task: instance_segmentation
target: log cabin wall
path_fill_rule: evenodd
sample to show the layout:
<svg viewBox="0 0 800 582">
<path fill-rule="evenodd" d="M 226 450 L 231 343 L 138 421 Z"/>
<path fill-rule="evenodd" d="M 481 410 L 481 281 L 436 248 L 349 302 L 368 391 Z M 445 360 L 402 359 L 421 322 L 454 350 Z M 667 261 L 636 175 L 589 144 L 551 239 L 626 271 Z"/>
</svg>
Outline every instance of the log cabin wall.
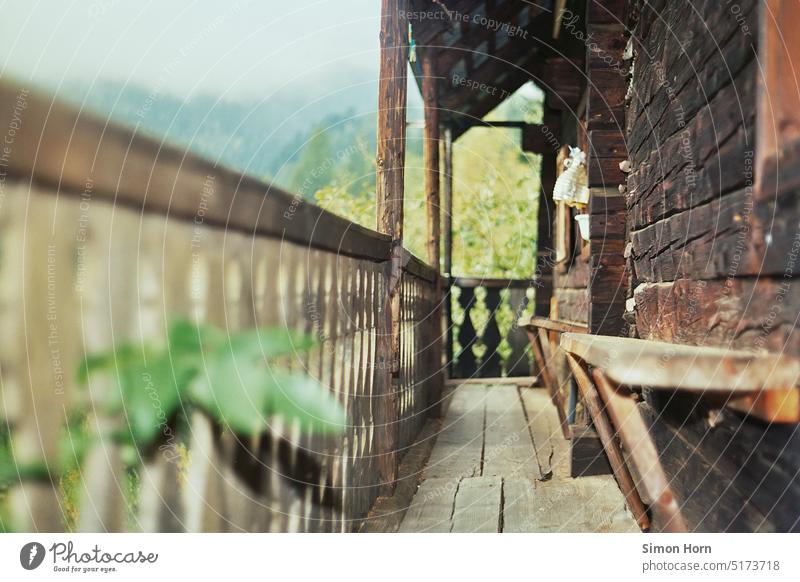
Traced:
<svg viewBox="0 0 800 582">
<path fill-rule="evenodd" d="M 555 220 L 556 236 L 555 290 L 551 313 L 554 318 L 588 325 L 592 333 L 607 335 L 623 335 L 627 333 L 624 317 L 627 282 L 626 264 L 624 260 L 626 207 L 618 186 L 626 179 L 619 165 L 625 158 L 624 130 L 625 124 L 625 100 L 629 63 L 623 57 L 628 35 L 625 25 L 625 0 L 591 0 L 568 3 L 561 23 L 560 42 L 580 46 L 579 58 L 574 60 L 574 67 L 581 74 L 571 76 L 572 82 L 581 88 L 574 108 L 561 114 L 562 143 L 576 145 L 587 154 L 588 182 L 591 192 L 589 207 L 578 212 L 589 214 L 589 242 L 582 239 L 574 219 L 575 212 L 562 203 L 557 204 Z M 559 159 L 559 172 L 563 168 Z"/>
<path fill-rule="evenodd" d="M 786 260 L 794 234 L 782 226 L 798 219 L 796 208 L 779 210 L 787 201 L 762 199 L 754 188 L 756 101 L 760 73 L 756 60 L 760 12 L 766 3 L 748 0 L 732 3 L 713 0 L 652 0 L 627 3 L 634 56 L 624 134 L 632 170 L 627 178 L 627 213 L 629 281 L 628 320 L 636 322 L 632 333 L 642 338 L 681 344 L 728 346 L 800 354 L 800 336 L 793 325 L 800 303 L 793 272 L 786 276 Z M 800 467 L 800 441 L 795 426 L 768 425 L 725 410 L 717 416 L 688 397 L 657 397 L 646 390 L 641 408 L 690 528 L 703 531 L 796 531 L 800 526 L 800 487 L 794 477 Z"/>
</svg>

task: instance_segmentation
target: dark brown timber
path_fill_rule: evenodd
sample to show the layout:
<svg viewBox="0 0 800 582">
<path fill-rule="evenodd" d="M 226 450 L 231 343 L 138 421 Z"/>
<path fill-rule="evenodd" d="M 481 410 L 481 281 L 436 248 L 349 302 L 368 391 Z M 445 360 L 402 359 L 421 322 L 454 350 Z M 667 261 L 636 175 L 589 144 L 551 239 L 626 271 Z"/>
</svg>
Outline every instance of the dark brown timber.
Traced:
<svg viewBox="0 0 800 582">
<path fill-rule="evenodd" d="M 388 312 L 388 334 L 379 335 L 378 348 L 385 369 L 377 371 L 384 394 L 383 409 L 383 430 L 385 438 L 381 452 L 381 483 L 391 485 L 396 477 L 396 452 L 392 426 L 398 419 L 398 404 L 392 384 L 400 369 L 400 287 L 403 257 L 403 207 L 407 80 L 407 41 L 406 0 L 382 0 L 380 43 L 380 66 L 378 100 L 376 185 L 377 230 L 392 237 L 392 252 L 389 281 L 386 291 L 390 308 Z"/>
<path fill-rule="evenodd" d="M 423 144 L 424 154 L 427 231 L 427 261 L 438 274 L 440 267 L 440 241 L 441 235 L 440 218 L 440 143 L 439 110 L 437 95 L 437 86 L 438 80 L 435 74 L 434 58 L 427 53 L 422 60 L 423 77 L 422 84 L 425 123 Z M 433 313 L 431 314 L 434 337 L 430 338 L 431 346 L 432 370 L 435 370 L 434 387 L 429 396 L 430 413 L 434 416 L 438 416 L 440 411 L 440 397 L 444 379 L 442 365 L 442 276 L 436 276 L 436 294 Z"/>
</svg>

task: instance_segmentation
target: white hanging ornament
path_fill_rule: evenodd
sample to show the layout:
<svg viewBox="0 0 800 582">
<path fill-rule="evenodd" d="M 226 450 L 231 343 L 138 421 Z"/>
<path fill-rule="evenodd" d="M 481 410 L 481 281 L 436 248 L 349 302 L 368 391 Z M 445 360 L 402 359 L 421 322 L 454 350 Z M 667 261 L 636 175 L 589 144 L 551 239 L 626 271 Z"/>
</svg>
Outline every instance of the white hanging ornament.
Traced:
<svg viewBox="0 0 800 582">
<path fill-rule="evenodd" d="M 565 171 L 561 173 L 556 182 L 553 193 L 553 199 L 556 201 L 563 201 L 569 206 L 575 207 L 588 204 L 589 198 L 588 178 L 586 168 L 586 154 L 579 148 L 574 148 L 569 146 L 570 153 L 568 158 L 564 160 Z"/>
</svg>

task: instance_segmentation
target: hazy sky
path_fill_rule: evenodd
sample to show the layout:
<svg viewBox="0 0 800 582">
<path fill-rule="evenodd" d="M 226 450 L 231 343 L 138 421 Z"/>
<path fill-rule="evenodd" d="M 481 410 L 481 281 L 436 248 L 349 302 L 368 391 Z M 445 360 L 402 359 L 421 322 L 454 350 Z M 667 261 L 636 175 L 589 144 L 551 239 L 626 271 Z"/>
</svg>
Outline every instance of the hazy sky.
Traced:
<svg viewBox="0 0 800 582">
<path fill-rule="evenodd" d="M 57 88 L 63 80 L 104 78 L 133 82 L 183 96 L 196 92 L 223 94 L 228 98 L 260 96 L 287 83 L 302 83 L 337 77 L 345 70 L 347 82 L 377 78 L 380 0 L 0 0 L 0 71 L 20 79 Z"/>
</svg>

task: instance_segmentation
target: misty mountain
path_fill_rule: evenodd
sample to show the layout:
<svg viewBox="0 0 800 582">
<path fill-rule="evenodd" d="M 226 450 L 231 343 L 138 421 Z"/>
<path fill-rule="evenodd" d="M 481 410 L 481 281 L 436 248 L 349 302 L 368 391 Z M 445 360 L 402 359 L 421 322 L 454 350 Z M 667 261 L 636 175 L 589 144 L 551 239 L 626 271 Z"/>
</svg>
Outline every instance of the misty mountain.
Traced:
<svg viewBox="0 0 800 582">
<path fill-rule="evenodd" d="M 124 125 L 134 127 L 155 137 L 191 150 L 234 169 L 290 189 L 298 189 L 297 166 L 307 148 L 316 148 L 316 155 L 324 159 L 325 152 L 320 152 L 320 140 L 328 140 L 333 155 L 346 150 L 351 167 L 361 155 L 353 155 L 356 149 L 374 158 L 377 83 L 362 75 L 337 85 L 326 84 L 321 78 L 314 86 L 287 85 L 262 98 L 233 99 L 204 94 L 185 96 L 174 95 L 154 88 L 107 80 L 92 83 L 73 82 L 61 87 L 58 93 L 59 97 Z"/>
</svg>

